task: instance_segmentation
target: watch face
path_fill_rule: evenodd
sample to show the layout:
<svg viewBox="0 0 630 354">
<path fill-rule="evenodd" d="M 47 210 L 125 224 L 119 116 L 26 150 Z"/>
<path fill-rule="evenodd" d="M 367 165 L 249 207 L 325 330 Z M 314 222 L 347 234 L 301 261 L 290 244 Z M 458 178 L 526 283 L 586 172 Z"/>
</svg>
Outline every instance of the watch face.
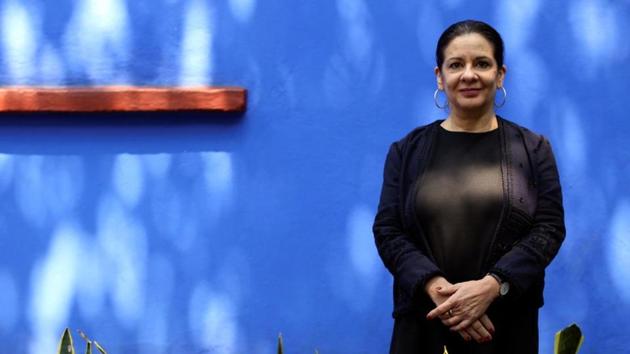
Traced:
<svg viewBox="0 0 630 354">
<path fill-rule="evenodd" d="M 503 296 L 507 295 L 508 291 L 509 293 L 509 287 L 510 289 L 509 283 L 506 282 L 502 282 L 500 288 L 500 295 Z"/>
</svg>

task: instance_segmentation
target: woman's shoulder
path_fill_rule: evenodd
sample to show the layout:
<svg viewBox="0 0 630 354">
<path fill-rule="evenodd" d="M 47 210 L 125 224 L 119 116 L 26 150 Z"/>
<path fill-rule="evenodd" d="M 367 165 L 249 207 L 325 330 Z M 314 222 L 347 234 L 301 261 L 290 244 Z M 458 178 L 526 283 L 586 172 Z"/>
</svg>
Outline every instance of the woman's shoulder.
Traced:
<svg viewBox="0 0 630 354">
<path fill-rule="evenodd" d="M 543 135 L 533 131 L 526 127 L 515 122 L 509 120 L 502 117 L 497 117 L 503 124 L 506 128 L 506 134 L 514 134 L 517 136 L 522 138 L 524 143 L 530 147 L 534 148 L 538 147 L 547 140 Z"/>
<path fill-rule="evenodd" d="M 422 140 L 427 137 L 430 132 L 437 127 L 437 125 L 444 120 L 436 120 L 430 123 L 416 127 L 406 134 L 400 139 L 394 142 L 394 144 L 400 147 L 408 146 L 408 145 L 417 143 L 417 142 Z"/>
</svg>

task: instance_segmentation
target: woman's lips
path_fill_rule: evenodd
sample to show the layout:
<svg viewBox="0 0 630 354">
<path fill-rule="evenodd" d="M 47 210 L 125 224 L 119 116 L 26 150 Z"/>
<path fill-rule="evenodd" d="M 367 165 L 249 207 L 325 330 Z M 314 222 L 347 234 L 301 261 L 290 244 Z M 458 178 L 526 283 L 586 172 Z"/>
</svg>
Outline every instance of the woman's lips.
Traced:
<svg viewBox="0 0 630 354">
<path fill-rule="evenodd" d="M 460 92 L 464 97 L 472 97 L 476 96 L 480 93 L 481 89 L 461 89 Z"/>
</svg>

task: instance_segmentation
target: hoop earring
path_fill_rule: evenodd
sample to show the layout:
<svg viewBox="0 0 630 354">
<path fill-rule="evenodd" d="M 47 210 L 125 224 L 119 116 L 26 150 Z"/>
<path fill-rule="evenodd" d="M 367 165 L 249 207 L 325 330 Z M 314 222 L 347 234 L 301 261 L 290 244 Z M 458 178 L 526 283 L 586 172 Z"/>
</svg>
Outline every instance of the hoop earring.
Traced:
<svg viewBox="0 0 630 354">
<path fill-rule="evenodd" d="M 503 98 L 499 105 L 497 104 L 495 99 L 495 103 L 494 103 L 496 108 L 500 108 L 504 106 L 506 102 L 507 94 L 505 87 L 504 88 L 503 86 L 499 88 L 502 90 L 503 94 Z"/>
<path fill-rule="evenodd" d="M 434 91 L 433 99 L 434 97 L 434 103 L 438 109 L 444 109 L 448 108 L 448 100 L 446 100 L 446 103 L 442 106 L 439 105 L 438 99 L 438 95 L 441 90 L 439 88 Z"/>
</svg>

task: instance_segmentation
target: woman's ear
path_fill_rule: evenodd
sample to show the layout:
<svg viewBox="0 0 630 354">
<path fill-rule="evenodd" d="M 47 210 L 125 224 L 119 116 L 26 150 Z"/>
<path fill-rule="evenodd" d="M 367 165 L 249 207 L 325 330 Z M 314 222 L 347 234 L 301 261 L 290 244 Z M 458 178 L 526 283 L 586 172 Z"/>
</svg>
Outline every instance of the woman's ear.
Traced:
<svg viewBox="0 0 630 354">
<path fill-rule="evenodd" d="M 497 87 L 503 87 L 506 73 L 507 72 L 507 68 L 504 64 L 501 68 L 499 68 L 497 75 Z"/>
<path fill-rule="evenodd" d="M 437 85 L 439 90 L 444 90 L 444 87 L 441 74 L 439 67 L 435 66 L 434 71 L 436 77 Z"/>
</svg>

